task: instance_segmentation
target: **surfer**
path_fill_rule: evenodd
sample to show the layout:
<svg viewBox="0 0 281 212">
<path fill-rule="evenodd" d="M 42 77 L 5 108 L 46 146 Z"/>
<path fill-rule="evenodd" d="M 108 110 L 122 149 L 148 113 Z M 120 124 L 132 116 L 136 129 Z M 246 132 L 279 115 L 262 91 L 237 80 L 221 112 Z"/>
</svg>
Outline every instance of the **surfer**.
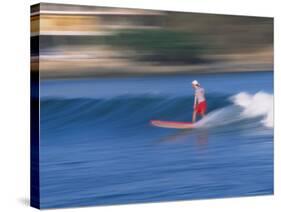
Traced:
<svg viewBox="0 0 281 212">
<path fill-rule="evenodd" d="M 202 88 L 197 80 L 193 80 L 195 81 L 192 81 L 192 87 L 195 91 L 194 100 L 194 104 L 193 109 L 194 109 L 192 117 L 192 122 L 195 123 L 196 121 L 196 117 L 197 113 L 201 115 L 202 118 L 203 116 L 204 118 L 207 107 L 205 95 L 205 91 L 204 88 Z"/>
<path fill-rule="evenodd" d="M 206 112 L 207 106 L 205 95 L 205 91 L 204 88 L 202 88 L 198 82 L 199 81 L 194 80 L 192 83 L 192 87 L 195 91 L 194 100 L 194 109 L 192 117 L 192 122 L 173 121 L 155 120 L 151 120 L 150 122 L 153 126 L 165 128 L 182 129 L 189 129 L 196 128 L 196 125 L 194 124 L 196 121 L 196 117 L 197 113 L 203 117 L 204 117 Z"/>
</svg>

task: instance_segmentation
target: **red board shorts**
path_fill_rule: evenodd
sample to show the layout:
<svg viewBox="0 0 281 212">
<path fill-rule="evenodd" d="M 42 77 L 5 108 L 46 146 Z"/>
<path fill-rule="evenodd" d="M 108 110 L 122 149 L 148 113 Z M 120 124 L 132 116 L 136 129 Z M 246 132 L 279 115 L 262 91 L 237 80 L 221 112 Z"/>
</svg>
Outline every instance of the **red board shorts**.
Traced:
<svg viewBox="0 0 281 212">
<path fill-rule="evenodd" d="M 199 102 L 201 103 L 197 104 L 195 111 L 200 114 L 204 114 L 206 112 L 207 106 L 206 101 L 202 101 L 204 102 Z"/>
</svg>

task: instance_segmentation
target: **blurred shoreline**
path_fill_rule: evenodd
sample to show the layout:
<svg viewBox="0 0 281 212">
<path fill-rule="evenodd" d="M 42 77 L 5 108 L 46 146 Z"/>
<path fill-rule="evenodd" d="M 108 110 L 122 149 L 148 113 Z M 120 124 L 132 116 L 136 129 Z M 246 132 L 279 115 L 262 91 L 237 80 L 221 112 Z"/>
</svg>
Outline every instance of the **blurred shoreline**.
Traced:
<svg viewBox="0 0 281 212">
<path fill-rule="evenodd" d="M 95 59 L 79 59 L 79 63 L 74 59 L 66 59 L 40 58 L 40 77 L 45 79 L 52 78 L 76 78 L 97 77 L 140 76 L 149 76 L 159 74 L 163 75 L 186 74 L 222 73 L 266 71 L 273 71 L 273 57 L 271 49 L 265 49 L 264 51 L 255 53 L 224 55 L 220 55 L 216 56 L 224 59 L 220 62 L 217 62 L 205 64 L 191 65 L 178 65 L 174 66 L 168 65 L 154 65 L 147 63 L 140 63 L 122 60 L 100 61 L 99 65 Z M 32 63 L 34 67 L 38 67 L 38 58 L 34 58 Z M 36 71 L 36 68 L 31 69 Z"/>
<path fill-rule="evenodd" d="M 205 70 L 201 69 L 203 70 L 192 70 L 188 71 L 184 70 L 175 70 L 174 72 L 146 71 L 148 72 L 141 71 L 143 72 L 137 72 L 133 73 L 129 71 L 125 72 L 126 71 L 112 71 L 108 70 L 97 73 L 98 72 L 85 72 L 77 74 L 72 74 L 72 75 L 68 73 L 62 72 L 55 75 L 49 74 L 44 74 L 42 75 L 40 71 L 40 79 L 42 80 L 63 79 L 76 79 L 97 78 L 110 78 L 131 77 L 144 77 L 165 76 L 183 75 L 202 74 L 208 74 L 229 73 L 240 73 L 261 72 L 273 72 L 273 70 L 271 69 L 260 69 L 256 70 L 252 69 L 244 70 L 245 69 L 237 70 L 239 69 L 226 71 L 224 70 Z"/>
<path fill-rule="evenodd" d="M 163 74 L 167 75 L 178 74 L 267 71 L 272 71 L 274 62 L 273 47 L 273 18 L 207 14 L 119 8 L 60 4 L 40 3 L 31 7 L 31 72 L 40 71 L 40 78 L 69 78 L 131 76 Z"/>
</svg>

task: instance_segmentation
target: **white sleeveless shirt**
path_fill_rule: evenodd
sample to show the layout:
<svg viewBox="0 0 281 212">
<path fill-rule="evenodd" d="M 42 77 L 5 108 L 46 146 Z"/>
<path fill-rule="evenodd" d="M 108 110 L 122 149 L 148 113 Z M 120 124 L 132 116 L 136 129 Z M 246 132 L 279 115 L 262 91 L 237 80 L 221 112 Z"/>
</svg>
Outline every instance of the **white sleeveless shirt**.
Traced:
<svg viewBox="0 0 281 212">
<path fill-rule="evenodd" d="M 195 95 L 198 101 L 198 103 L 205 101 L 205 92 L 204 88 L 198 87 L 195 89 Z"/>
</svg>

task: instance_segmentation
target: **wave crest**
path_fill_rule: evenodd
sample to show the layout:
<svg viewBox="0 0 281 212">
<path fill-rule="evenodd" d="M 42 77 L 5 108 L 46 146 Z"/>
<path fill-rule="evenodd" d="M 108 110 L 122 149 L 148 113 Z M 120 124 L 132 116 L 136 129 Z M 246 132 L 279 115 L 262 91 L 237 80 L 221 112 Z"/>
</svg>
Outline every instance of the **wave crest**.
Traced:
<svg viewBox="0 0 281 212">
<path fill-rule="evenodd" d="M 103 124 L 107 126 L 127 128 L 147 125 L 153 119 L 157 119 L 175 121 L 190 121 L 192 116 L 193 96 L 180 96 L 176 97 L 156 95 L 131 95 L 119 96 L 107 99 L 82 98 L 76 99 L 63 99 L 59 98 L 41 99 L 41 122 L 42 126 L 55 127 L 70 125 L 78 127 L 85 126 L 98 126 Z M 233 96 L 218 94 L 212 94 L 207 96 L 208 106 L 208 113 L 205 118 L 199 121 L 197 126 L 213 127 L 231 124 L 235 122 L 257 118 L 266 127 L 273 127 L 273 95 L 268 93 L 260 92 L 254 94 L 250 94 L 245 92 L 241 92 Z"/>
<path fill-rule="evenodd" d="M 273 109 L 274 111 L 273 104 L 273 96 L 274 95 L 263 92 L 259 92 L 253 95 L 249 94 L 245 92 L 242 92 L 232 97 L 232 102 L 233 100 L 234 104 L 239 106 L 243 108 L 242 114 L 241 115 L 246 118 L 250 118 L 259 116 L 263 116 L 262 123 L 267 127 L 273 127 Z"/>
<path fill-rule="evenodd" d="M 250 119 L 260 118 L 259 121 L 262 125 L 269 128 L 273 128 L 273 95 L 268 93 L 262 92 L 262 91 L 255 94 L 250 94 L 246 92 L 242 92 L 232 96 L 229 99 L 233 104 L 227 107 L 224 107 L 213 111 L 207 114 L 205 118 L 198 122 L 197 127 L 205 126 L 218 126 L 227 125 L 232 123 Z"/>
</svg>

